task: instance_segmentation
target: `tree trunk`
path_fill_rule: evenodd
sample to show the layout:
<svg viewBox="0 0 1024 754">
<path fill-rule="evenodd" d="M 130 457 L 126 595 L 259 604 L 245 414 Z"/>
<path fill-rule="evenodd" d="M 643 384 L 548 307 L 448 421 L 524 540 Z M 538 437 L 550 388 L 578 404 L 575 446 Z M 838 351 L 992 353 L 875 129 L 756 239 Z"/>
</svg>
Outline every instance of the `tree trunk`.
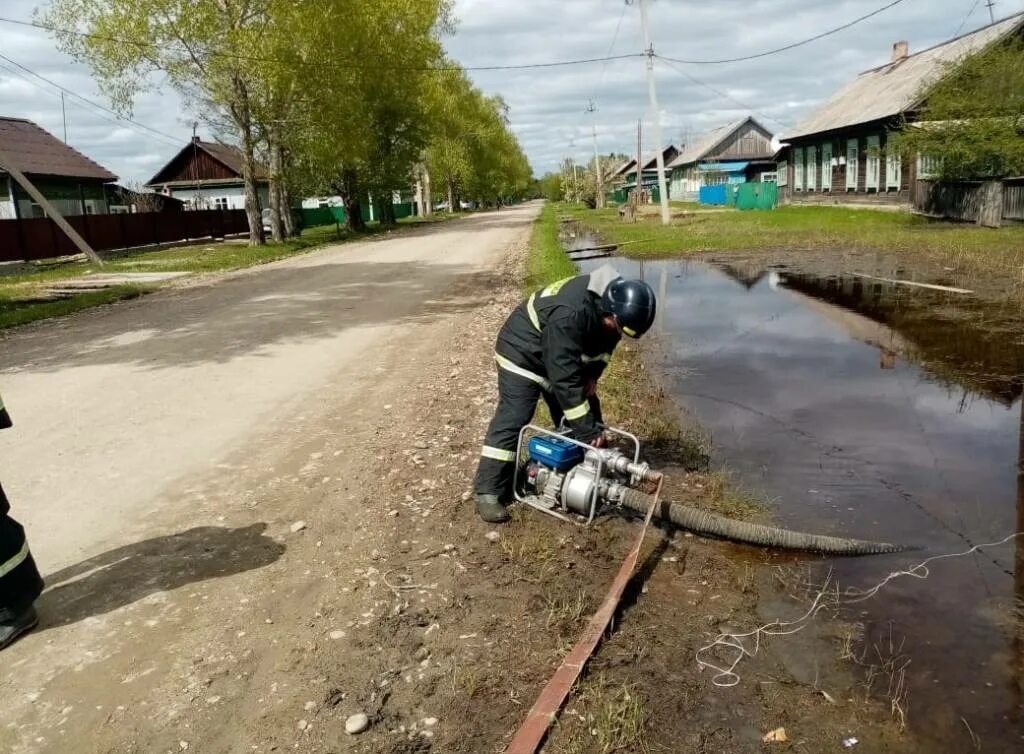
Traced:
<svg viewBox="0 0 1024 754">
<path fill-rule="evenodd" d="M 429 216 L 433 213 L 432 204 L 431 181 L 429 170 L 424 163 L 422 170 L 423 202 L 424 211 L 423 209 L 423 216 Z"/>
<path fill-rule="evenodd" d="M 361 203 L 359 197 L 359 183 L 357 170 L 350 168 L 342 170 L 342 179 L 341 194 L 344 206 L 346 218 L 346 229 L 357 232 L 365 231 L 366 225 L 361 215 Z"/>
<path fill-rule="evenodd" d="M 375 197 L 377 199 L 376 204 L 380 212 L 379 220 L 383 225 L 390 226 L 396 225 L 397 221 L 390 191 L 385 191 Z"/>
<path fill-rule="evenodd" d="M 280 135 L 276 128 L 269 133 L 269 155 L 270 159 L 269 194 L 270 226 L 272 240 L 276 243 L 282 243 L 285 237 L 281 212 L 281 196 L 283 185 L 283 167 L 281 163 L 282 152 L 279 141 Z"/>
<path fill-rule="evenodd" d="M 454 203 L 454 199 L 455 193 L 452 183 L 449 183 L 448 186 L 447 203 L 448 201 L 448 212 L 455 212 L 456 208 Z"/>
<path fill-rule="evenodd" d="M 242 137 L 242 171 L 245 195 L 245 209 L 247 216 L 251 246 L 262 246 L 265 241 L 262 223 L 262 216 L 256 181 L 255 138 L 253 131 L 251 112 L 247 88 L 240 75 L 232 76 L 232 83 L 235 100 L 232 109 L 236 124 Z"/>
</svg>

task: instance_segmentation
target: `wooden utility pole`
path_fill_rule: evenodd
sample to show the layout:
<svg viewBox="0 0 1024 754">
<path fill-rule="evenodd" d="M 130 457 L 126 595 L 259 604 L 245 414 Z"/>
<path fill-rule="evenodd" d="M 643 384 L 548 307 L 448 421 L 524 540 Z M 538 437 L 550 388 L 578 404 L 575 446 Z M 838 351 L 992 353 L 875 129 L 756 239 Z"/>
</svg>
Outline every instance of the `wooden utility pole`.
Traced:
<svg viewBox="0 0 1024 754">
<path fill-rule="evenodd" d="M 62 89 L 61 94 L 62 113 L 64 142 L 66 145 L 68 140 L 67 131 L 67 119 L 66 114 L 65 95 Z"/>
<path fill-rule="evenodd" d="M 19 169 L 15 167 L 13 161 L 0 149 L 0 166 L 36 201 L 79 250 L 99 266 L 103 266 L 103 261 L 83 238 L 75 230 L 52 204 L 45 198 Z"/>
<path fill-rule="evenodd" d="M 995 23 L 994 11 L 994 7 L 995 3 L 994 0 L 987 0 L 986 4 L 988 8 L 990 16 L 990 22 Z"/>
<path fill-rule="evenodd" d="M 594 168 L 596 195 L 595 200 L 595 207 L 599 209 L 604 207 L 605 203 L 603 184 L 603 178 L 601 174 L 601 170 L 597 145 L 596 130 L 596 122 L 592 124 L 592 132 L 594 156 Z M 592 100 L 591 100 L 586 111 L 596 118 L 596 108 Z"/>
<path fill-rule="evenodd" d="M 666 183 L 662 137 L 660 119 L 660 111 L 657 98 L 653 67 L 654 63 L 654 50 L 650 35 L 647 12 L 646 0 L 639 0 L 640 11 L 647 59 L 647 80 L 652 119 L 654 123 L 654 134 L 662 224 L 666 225 L 670 223 L 670 218 Z M 640 177 L 640 168 L 638 164 L 638 181 Z"/>
<path fill-rule="evenodd" d="M 638 202 L 642 188 L 641 182 L 642 162 L 642 119 L 638 119 L 636 165 L 636 190 Z"/>
</svg>

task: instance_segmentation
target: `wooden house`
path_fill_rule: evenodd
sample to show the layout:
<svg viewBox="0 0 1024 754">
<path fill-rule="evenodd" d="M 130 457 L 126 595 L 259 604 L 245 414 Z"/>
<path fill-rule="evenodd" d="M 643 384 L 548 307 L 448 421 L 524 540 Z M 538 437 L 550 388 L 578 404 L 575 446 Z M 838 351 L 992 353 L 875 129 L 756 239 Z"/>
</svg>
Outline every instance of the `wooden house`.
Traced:
<svg viewBox="0 0 1024 754">
<path fill-rule="evenodd" d="M 1024 14 L 1020 14 L 911 55 L 906 40 L 894 43 L 889 62 L 862 73 L 784 137 L 785 147 L 778 157 L 780 200 L 801 203 L 853 203 L 907 205 L 914 201 L 918 180 L 930 178 L 936 164 L 929 156 L 901 155 L 888 148 L 891 134 L 904 123 L 916 121 L 923 105 L 922 92 L 941 78 L 951 65 L 1013 35 L 1020 35 L 1024 26 Z"/>
<path fill-rule="evenodd" d="M 724 183 L 741 183 L 753 180 L 760 180 L 763 173 L 775 173 L 775 163 L 772 158 L 775 152 L 772 144 L 773 134 L 752 117 L 748 117 L 711 130 L 701 135 L 691 145 L 686 145 L 668 167 L 670 171 L 670 194 L 674 199 L 695 200 L 702 186 Z"/>
<path fill-rule="evenodd" d="M 190 143 L 183 148 L 147 182 L 146 187 L 163 195 L 184 201 L 187 209 L 245 209 L 245 193 L 242 175 L 242 154 L 235 146 L 206 142 L 195 136 Z M 269 205 L 269 189 L 268 172 L 264 166 L 256 164 L 257 190 L 261 207 Z"/>
<path fill-rule="evenodd" d="M 627 192 L 634 189 L 637 184 L 637 161 L 634 157 L 618 168 L 612 176 L 612 180 L 617 184 L 617 188 Z M 657 157 L 653 156 L 643 164 L 641 172 L 641 188 L 652 191 L 657 185 Z M 663 151 L 662 155 L 665 167 L 667 182 L 669 173 L 668 166 L 679 154 L 679 149 L 673 145 L 669 145 Z"/>
<path fill-rule="evenodd" d="M 14 168 L 24 173 L 34 186 L 62 215 L 108 214 L 108 200 L 106 184 L 118 178 L 111 172 L 66 144 L 33 122 L 18 118 L 0 117 L 0 149 L 12 162 Z M 0 219 L 11 219 L 44 217 L 46 212 L 0 167 Z"/>
</svg>

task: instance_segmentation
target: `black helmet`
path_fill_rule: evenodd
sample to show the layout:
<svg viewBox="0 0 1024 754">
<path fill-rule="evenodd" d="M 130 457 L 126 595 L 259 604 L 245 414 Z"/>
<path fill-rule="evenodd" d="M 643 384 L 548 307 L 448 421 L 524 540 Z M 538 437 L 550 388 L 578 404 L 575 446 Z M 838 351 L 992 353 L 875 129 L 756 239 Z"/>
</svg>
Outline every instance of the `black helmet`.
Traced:
<svg viewBox="0 0 1024 754">
<path fill-rule="evenodd" d="M 656 299 L 654 291 L 646 282 L 639 280 L 626 280 L 619 278 L 609 285 L 603 294 L 603 306 L 606 312 L 614 315 L 624 333 L 633 338 L 638 338 L 647 332 L 655 321 L 656 307 Z"/>
</svg>

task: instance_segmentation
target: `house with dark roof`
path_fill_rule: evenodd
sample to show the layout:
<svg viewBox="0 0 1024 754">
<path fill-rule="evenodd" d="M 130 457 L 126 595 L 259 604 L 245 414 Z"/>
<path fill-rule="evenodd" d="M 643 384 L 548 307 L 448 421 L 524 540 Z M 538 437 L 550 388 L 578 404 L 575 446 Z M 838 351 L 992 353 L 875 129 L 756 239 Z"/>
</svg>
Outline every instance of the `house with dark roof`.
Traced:
<svg viewBox="0 0 1024 754">
<path fill-rule="evenodd" d="M 193 137 L 192 141 L 184 147 L 146 183 L 146 187 L 165 196 L 184 201 L 187 209 L 245 209 L 244 182 L 242 176 L 242 154 L 240 150 L 230 145 L 202 141 L 199 137 Z M 257 190 L 262 208 L 269 205 L 269 183 L 267 169 L 258 163 L 256 167 Z"/>
<path fill-rule="evenodd" d="M 106 185 L 118 178 L 113 173 L 66 144 L 33 122 L 21 118 L 0 117 L 0 149 L 12 163 L 11 167 L 23 173 L 61 215 L 107 214 L 109 209 Z M 0 219 L 44 217 L 44 211 L 0 165 Z"/>
<path fill-rule="evenodd" d="M 925 103 L 923 97 L 928 87 L 941 79 L 952 65 L 991 46 L 1024 34 L 1024 14 L 1018 14 L 936 46 L 911 54 L 907 41 L 895 42 L 889 62 L 861 73 L 785 136 L 778 166 L 780 199 L 791 202 L 818 203 L 908 204 L 914 200 L 918 180 L 931 177 L 935 167 L 934 159 L 926 155 L 903 155 L 889 149 L 890 135 L 906 123 L 917 123 Z"/>
<path fill-rule="evenodd" d="M 680 153 L 667 167 L 670 172 L 670 194 L 674 199 L 695 200 L 702 186 L 730 183 L 743 183 L 749 180 L 760 180 L 763 173 L 774 173 L 775 167 L 773 156 L 775 151 L 772 145 L 773 134 L 751 116 L 713 129 L 701 135 L 691 144 L 685 145 Z"/>
<path fill-rule="evenodd" d="M 627 192 L 635 189 L 637 182 L 636 158 L 632 158 L 624 163 L 612 174 L 611 179 L 616 188 Z M 641 185 L 643 189 L 652 190 L 657 186 L 657 156 L 655 155 L 642 165 L 641 172 Z M 679 153 L 679 149 L 672 144 L 664 148 L 662 155 L 666 171 L 666 181 L 668 176 L 668 165 Z"/>
</svg>

